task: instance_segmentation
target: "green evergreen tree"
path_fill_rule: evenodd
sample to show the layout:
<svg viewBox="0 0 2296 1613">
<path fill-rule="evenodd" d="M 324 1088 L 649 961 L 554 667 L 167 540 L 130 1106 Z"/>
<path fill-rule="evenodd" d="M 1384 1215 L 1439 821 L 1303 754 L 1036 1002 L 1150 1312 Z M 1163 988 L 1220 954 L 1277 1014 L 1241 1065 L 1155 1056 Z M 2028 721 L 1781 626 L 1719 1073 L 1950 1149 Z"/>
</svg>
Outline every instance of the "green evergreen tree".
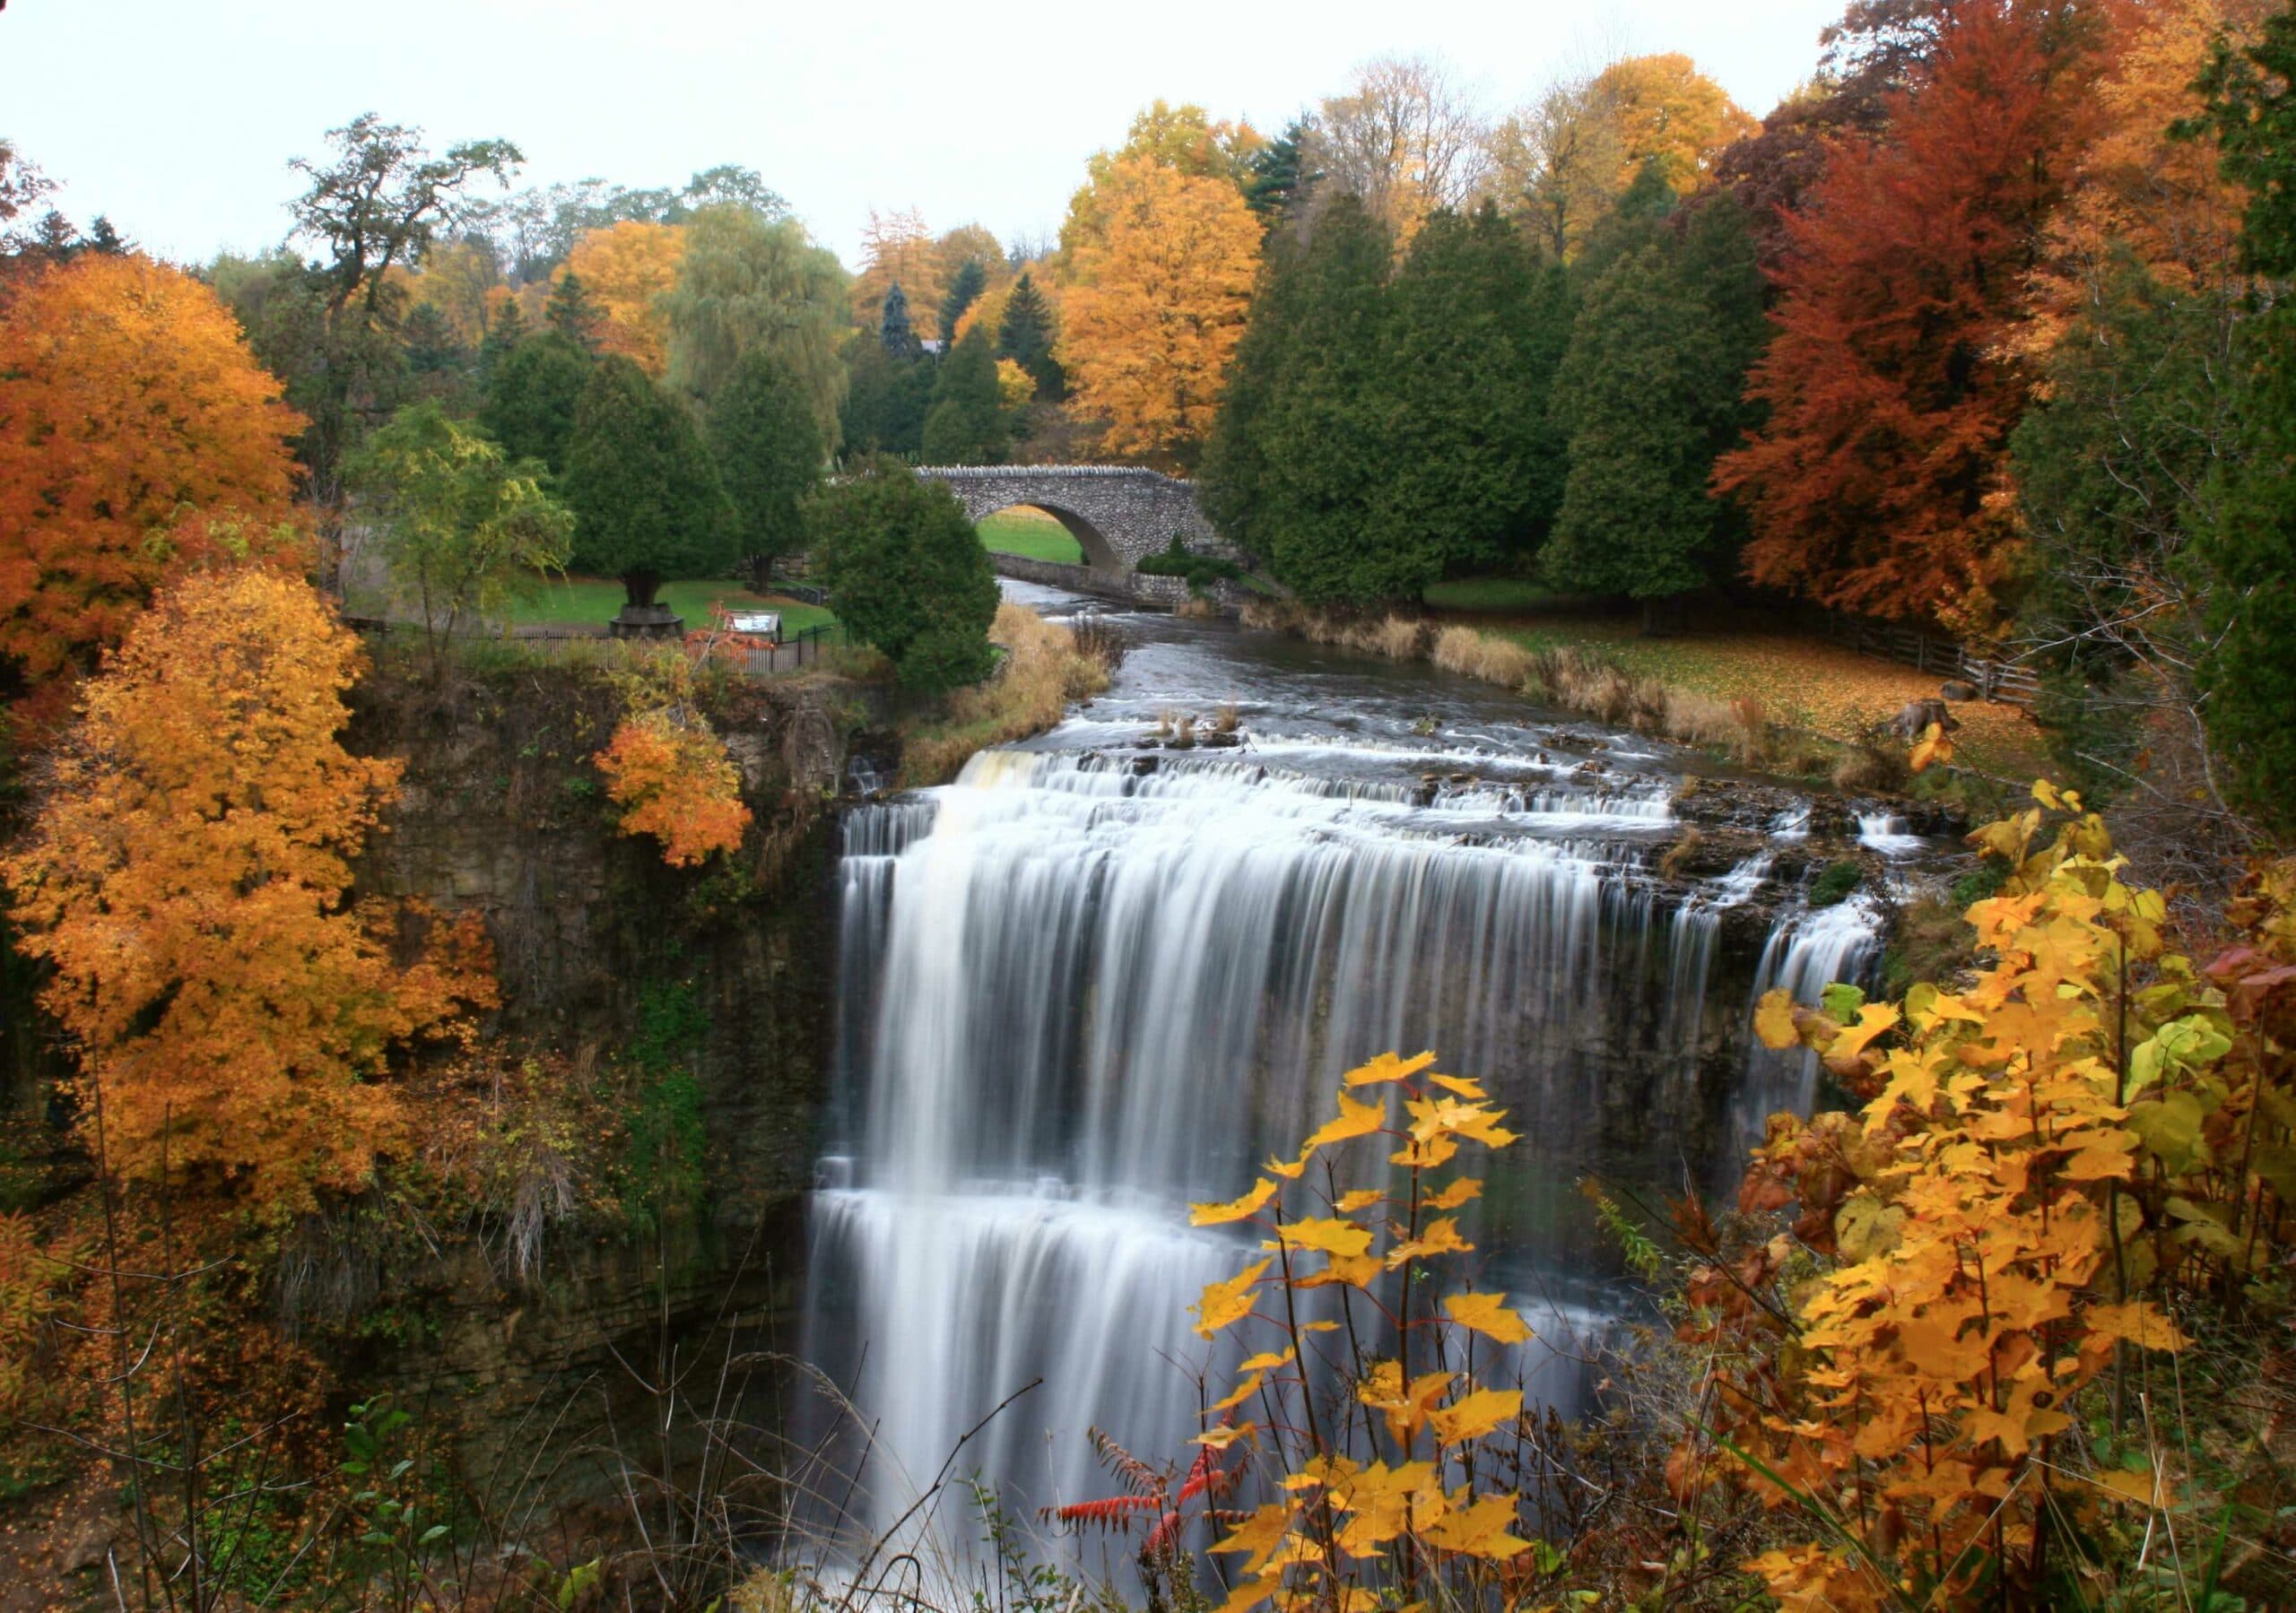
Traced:
<svg viewBox="0 0 2296 1613">
<path fill-rule="evenodd" d="M 882 305 L 879 332 L 879 339 L 886 353 L 897 360 L 915 361 L 923 352 L 921 342 L 916 335 L 908 309 L 907 296 L 896 282 L 890 287 Z"/>
<path fill-rule="evenodd" d="M 2296 7 L 2283 6 L 2268 19 L 2256 45 L 2237 52 L 2223 47 L 2202 82 L 2227 175 L 2249 192 L 2240 242 L 2247 268 L 2278 283 L 2240 332 L 2235 386 L 2241 432 L 2236 458 L 2222 468 L 2221 517 L 2193 533 L 2194 558 L 2207 574 L 2209 647 L 2200 668 L 2206 727 L 2239 803 L 2280 829 L 2296 828 L 2296 306 L 2286 283 L 2296 275 Z"/>
<path fill-rule="evenodd" d="M 480 344 L 479 360 L 482 384 L 489 382 L 502 360 L 523 341 L 526 334 L 524 318 L 516 299 L 506 299 L 488 321 Z"/>
<path fill-rule="evenodd" d="M 651 382 L 633 361 L 619 354 L 597 360 L 577 409 L 561 488 L 564 500 L 576 515 L 573 568 L 622 579 L 631 606 L 650 606 L 661 581 L 683 577 L 721 577 L 731 574 L 739 554 L 739 527 L 691 408 Z"/>
<path fill-rule="evenodd" d="M 442 376 L 460 369 L 465 355 L 444 315 L 434 305 L 425 302 L 412 308 L 400 325 L 400 336 L 405 346 L 409 369 L 417 376 Z"/>
<path fill-rule="evenodd" d="M 1292 362 L 1305 282 L 1304 247 L 1289 234 L 1270 236 L 1250 302 L 1245 330 L 1229 367 L 1218 410 L 1196 475 L 1199 501 L 1220 533 L 1264 562 L 1269 551 L 1267 526 L 1275 496 L 1271 465 L 1273 423 L 1279 390 Z"/>
<path fill-rule="evenodd" d="M 1272 230 L 1303 204 L 1320 174 L 1312 170 L 1309 160 L 1313 138 L 1312 126 L 1303 117 L 1295 117 L 1282 133 L 1248 158 L 1242 189 L 1247 204 L 1262 218 L 1266 228 Z"/>
<path fill-rule="evenodd" d="M 1703 421 L 1687 403 L 1701 362 L 1702 310 L 1674 274 L 1662 248 L 1650 244 L 1618 258 L 1588 291 L 1555 383 L 1552 412 L 1569 438 L 1569 473 L 1553 533 L 1542 556 L 1542 571 L 1553 586 L 1573 592 L 1624 595 L 1645 602 L 1647 627 L 1656 601 L 1697 589 L 1708 581 L 1717 538 L 1716 506 L 1705 489 L 1713 459 Z"/>
<path fill-rule="evenodd" d="M 1447 568 L 1485 568 L 1526 559 L 1557 513 L 1564 447 L 1549 415 L 1549 395 L 1568 330 L 1569 308 L 1559 277 L 1544 273 L 1516 229 L 1487 204 L 1473 219 L 1440 212 L 1422 226 L 1390 290 L 1383 369 L 1396 423 L 1378 506 L 1379 522 L 1397 547 L 1439 546 Z"/>
<path fill-rule="evenodd" d="M 921 451 L 923 425 L 934 379 L 934 366 L 925 360 L 899 360 L 887 352 L 874 332 L 859 331 L 849 341 L 845 353 L 849 369 L 848 392 L 840 413 L 841 440 L 850 455 L 888 454 L 913 460 Z"/>
<path fill-rule="evenodd" d="M 1246 528 L 1275 577 L 1309 603 L 1365 606 L 1415 599 L 1442 574 L 1446 546 L 1443 533 L 1396 529 L 1380 517 L 1381 491 L 1394 469 L 1394 403 L 1388 388 L 1386 279 L 1392 254 L 1387 234 L 1354 197 L 1342 195 L 1324 214 L 1302 259 L 1288 335 L 1275 359 L 1256 458 L 1264 484 L 1257 516 Z"/>
<path fill-rule="evenodd" d="M 570 270 L 561 273 L 544 307 L 544 321 L 549 329 L 579 344 L 586 351 L 596 352 L 597 334 L 604 317 L 588 295 L 578 276 Z"/>
<path fill-rule="evenodd" d="M 480 423 L 513 460 L 539 459 L 555 474 L 565 472 L 569 442 L 574 430 L 578 407 L 595 363 L 582 345 L 557 331 L 545 331 L 525 338 L 493 367 L 486 384 Z"/>
<path fill-rule="evenodd" d="M 997 356 L 1016 361 L 1035 381 L 1038 398 L 1057 402 L 1065 395 L 1065 372 L 1055 355 L 1053 322 L 1050 306 L 1029 273 L 1023 270 L 1011 291 L 998 334 Z"/>
<path fill-rule="evenodd" d="M 880 456 L 865 460 L 849 474 L 822 488 L 805 505 L 806 528 L 813 558 L 829 587 L 830 604 L 851 636 L 885 653 L 904 685 L 938 690 L 977 681 L 995 664 L 987 637 L 1000 597 L 987 552 L 948 487 L 919 477 L 900 463 Z"/>
<path fill-rule="evenodd" d="M 799 505 L 819 481 L 827 450 L 801 385 L 778 359 L 761 349 L 746 354 L 709 408 L 708 435 L 722 482 L 737 515 L 740 550 L 758 568 L 761 578 L 772 558 L 796 551 L 804 542 Z"/>
<path fill-rule="evenodd" d="M 955 333 L 963 316 L 986 290 L 987 279 L 986 270 L 977 259 L 967 258 L 952 277 L 938 310 L 938 318 L 944 351 L 956 341 Z"/>
<path fill-rule="evenodd" d="M 1009 444 L 1010 433 L 997 385 L 996 363 L 987 331 L 976 325 L 939 366 L 922 432 L 922 451 L 927 464 L 978 464 L 1000 463 Z"/>
</svg>

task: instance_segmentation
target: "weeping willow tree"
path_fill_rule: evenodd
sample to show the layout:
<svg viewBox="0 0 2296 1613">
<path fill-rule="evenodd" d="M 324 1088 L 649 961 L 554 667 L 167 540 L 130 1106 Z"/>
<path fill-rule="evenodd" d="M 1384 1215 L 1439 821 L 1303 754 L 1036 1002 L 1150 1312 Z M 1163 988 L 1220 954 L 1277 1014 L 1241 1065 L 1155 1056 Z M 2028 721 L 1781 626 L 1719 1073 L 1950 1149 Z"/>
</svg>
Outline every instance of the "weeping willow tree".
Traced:
<svg viewBox="0 0 2296 1613">
<path fill-rule="evenodd" d="M 794 220 L 768 221 L 746 208 L 721 206 L 701 209 L 686 223 L 686 244 L 674 284 L 661 301 L 669 323 L 668 380 L 673 386 L 709 401 L 733 376 L 742 358 L 752 351 L 765 351 L 797 381 L 828 444 L 835 447 L 847 375 L 838 348 L 848 326 L 846 273 L 833 254 L 813 244 Z"/>
</svg>

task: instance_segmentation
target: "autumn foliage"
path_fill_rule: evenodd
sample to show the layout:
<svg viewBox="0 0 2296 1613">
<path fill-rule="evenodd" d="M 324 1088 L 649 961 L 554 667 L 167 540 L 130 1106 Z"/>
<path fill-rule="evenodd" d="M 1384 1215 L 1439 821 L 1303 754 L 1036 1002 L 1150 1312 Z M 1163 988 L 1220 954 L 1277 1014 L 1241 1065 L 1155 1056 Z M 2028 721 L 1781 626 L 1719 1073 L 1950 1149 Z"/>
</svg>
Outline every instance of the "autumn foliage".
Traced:
<svg viewBox="0 0 2296 1613">
<path fill-rule="evenodd" d="M 740 778 L 722 741 L 697 718 L 683 720 L 670 710 L 656 708 L 625 717 L 596 759 L 612 801 L 624 809 L 619 824 L 624 834 L 654 836 L 662 843 L 665 860 L 674 867 L 697 866 L 713 853 L 736 850 L 752 816 L 739 796 Z"/>
<path fill-rule="evenodd" d="M 49 762 L 28 842 L 1 863 L 24 950 L 54 968 L 40 1002 L 73 1039 L 81 1071 L 75 1095 L 91 1142 L 100 1107 L 109 1163 L 125 1174 L 230 1180 L 262 1205 L 300 1209 L 319 1190 L 357 1188 L 403 1135 L 401 1101 L 385 1077 L 393 1049 L 496 999 L 475 919 L 448 926 L 379 901 L 350 900 L 352 865 L 396 790 L 399 764 L 351 755 L 338 741 L 361 655 L 356 639 L 306 584 L 256 568 L 197 571 L 162 594 L 84 692 L 79 716 Z"/>
<path fill-rule="evenodd" d="M 668 322 L 658 299 L 674 286 L 685 244 L 684 230 L 679 226 L 625 221 L 583 236 L 568 254 L 567 272 L 576 275 L 603 317 L 596 339 L 598 350 L 631 358 L 649 377 L 659 380 L 667 369 Z"/>
<path fill-rule="evenodd" d="M 0 651 L 35 688 L 91 668 L 98 650 L 115 642 L 174 568 L 226 547 L 266 551 L 295 547 L 286 522 L 296 474 L 287 442 L 304 422 L 280 401 L 280 384 L 251 358 L 233 316 L 209 290 L 187 275 L 139 256 L 86 253 L 38 273 L 0 305 Z M 226 544 L 215 522 L 186 519 L 230 511 L 239 516 Z M 61 712 L 61 687 L 41 709 Z"/>
<path fill-rule="evenodd" d="M 1751 1564 L 1789 1609 L 2053 1603 L 2103 1568 L 2092 1554 L 2118 1507 L 2172 1508 L 2190 1475 L 2170 1470 L 2174 1442 L 2136 1442 L 2129 1461 L 2094 1462 L 2104 1408 L 2080 1402 L 2107 1372 L 2142 1372 L 2147 1351 L 2182 1351 L 2189 1342 L 2168 1306 L 2269 1281 L 2285 1245 L 2296 1166 L 2285 1033 L 2296 996 L 2296 867 L 2262 870 L 2231 913 L 2246 934 L 2204 968 L 2169 949 L 2161 893 L 2127 886 L 2101 823 L 2075 795 L 2037 785 L 2033 809 L 1972 837 L 2013 871 L 2001 893 L 1967 912 L 1987 964 L 1964 989 L 1918 984 L 1895 1006 L 1836 985 L 1813 1010 L 1773 992 L 1761 1005 L 1757 1027 L 1770 1045 L 1809 1047 L 1838 1081 L 1869 1098 L 1861 1113 L 1774 1116 L 1744 1190 L 1744 1211 L 1796 1213 L 1789 1233 L 1694 1272 L 1683 1337 L 1715 1364 L 1720 1418 L 1677 1456 L 1676 1480 L 1687 1496 L 1716 1473 L 1732 1472 L 1796 1518 L 1805 1538 Z M 1711 1247 L 1693 1210 L 1692 1244 Z"/>
<path fill-rule="evenodd" d="M 1844 137 L 1804 209 L 1785 220 L 1789 249 L 1778 282 L 1777 334 L 1748 383 L 1770 418 L 1747 445 L 1718 462 L 1716 484 L 1744 500 L 1754 531 L 1744 558 L 1752 579 L 1839 608 L 1892 618 L 1935 618 L 1975 631 L 1996 627 L 2018 554 L 2013 497 L 2004 473 L 2007 440 L 2024 403 L 2030 377 L 2005 355 L 2048 211 L 2058 196 L 2057 157 L 2068 141 L 2078 79 L 2050 39 L 2042 9 L 1990 0 L 1947 11 L 1925 81 L 1895 98 L 1886 138 Z"/>
<path fill-rule="evenodd" d="M 1241 337 L 1259 256 L 1260 227 L 1231 182 L 1195 177 L 1143 158 L 1117 162 L 1098 190 L 1101 230 L 1074 252 L 1072 285 L 1064 300 L 1061 354 L 1079 414 L 1106 421 L 1105 449 L 1118 455 L 1188 454 L 1210 432 L 1226 369 Z"/>
</svg>

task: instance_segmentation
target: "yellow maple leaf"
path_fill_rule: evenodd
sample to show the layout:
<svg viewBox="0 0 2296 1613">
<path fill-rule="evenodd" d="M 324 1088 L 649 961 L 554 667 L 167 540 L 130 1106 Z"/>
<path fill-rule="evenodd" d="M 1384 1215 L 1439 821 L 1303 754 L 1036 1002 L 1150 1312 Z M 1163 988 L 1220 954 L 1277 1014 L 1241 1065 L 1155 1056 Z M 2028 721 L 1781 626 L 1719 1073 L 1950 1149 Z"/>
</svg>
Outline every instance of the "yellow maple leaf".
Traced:
<svg viewBox="0 0 2296 1613">
<path fill-rule="evenodd" d="M 1528 1542 L 1507 1532 L 1518 1518 L 1519 1501 L 1513 1496 L 1492 1496 L 1479 1498 L 1463 1507 L 1457 1508 L 1422 1531 L 1428 1542 L 1442 1550 L 1501 1562 L 1528 1549 Z"/>
<path fill-rule="evenodd" d="M 1196 1330 L 1201 1338 L 1211 1339 L 1220 1331 L 1253 1314 L 1254 1299 L 1252 1289 L 1272 1262 L 1264 1259 L 1232 1279 L 1206 1285 L 1196 1310 Z"/>
<path fill-rule="evenodd" d="M 1344 1079 L 1346 1086 L 1351 1088 L 1403 1080 L 1431 1066 L 1437 1058 L 1433 1052 L 1425 1052 L 1406 1060 L 1391 1052 L 1380 1055 L 1368 1063 L 1348 1072 Z"/>
<path fill-rule="evenodd" d="M 1427 1420 L 1441 1444 L 1448 1445 L 1479 1437 L 1513 1420 L 1520 1414 L 1522 1397 L 1520 1391 L 1475 1390 L 1449 1406 L 1431 1412 Z"/>
<path fill-rule="evenodd" d="M 1476 1079 L 1462 1078 L 1433 1073 L 1429 1078 L 1431 1082 L 1464 1097 L 1477 1100 L 1487 1099 L 1488 1094 Z"/>
<path fill-rule="evenodd" d="M 1346 1218 L 1310 1218 L 1278 1224 L 1277 1232 L 1291 1245 L 1300 1250 L 1323 1253 L 1341 1259 L 1361 1256 L 1369 1248 L 1372 1236 L 1370 1229 Z"/>
<path fill-rule="evenodd" d="M 1341 1197 L 1333 1207 L 1340 1214 L 1351 1214 L 1384 1201 L 1387 1194 L 1377 1189 L 1362 1189 L 1351 1192 Z"/>
<path fill-rule="evenodd" d="M 1457 1153 L 1457 1143 L 1449 1136 L 1439 1136 L 1424 1140 L 1415 1140 L 1390 1155 L 1390 1163 L 1408 1168 L 1432 1169 L 1448 1163 Z"/>
<path fill-rule="evenodd" d="M 1505 1294 L 1462 1292 L 1445 1296 L 1442 1305 L 1453 1322 L 1503 1343 L 1525 1342 L 1535 1336 L 1519 1314 L 1507 1305 Z"/>
<path fill-rule="evenodd" d="M 1422 1200 L 1422 1208 L 1435 1210 L 1456 1209 L 1480 1196 L 1483 1184 L 1480 1178 L 1462 1177 L 1456 1180 L 1436 1193 Z"/>
<path fill-rule="evenodd" d="M 1799 1045 L 1800 1034 L 1794 1019 L 1795 1001 L 1791 993 L 1783 988 L 1776 988 L 1763 994 L 1758 1004 L 1754 1022 L 1756 1033 L 1767 1048 L 1781 1051 Z"/>
<path fill-rule="evenodd" d="M 1389 1269 L 1397 1269 L 1411 1261 L 1432 1254 L 1472 1252 L 1475 1245 L 1460 1236 L 1456 1220 L 1451 1218 L 1440 1218 L 1429 1223 L 1415 1239 L 1397 1244 L 1387 1253 L 1387 1263 Z"/>
<path fill-rule="evenodd" d="M 1214 1411 L 1226 1411 L 1242 1403 L 1259 1392 L 1265 1379 L 1265 1372 L 1253 1372 L 1227 1396 L 1213 1403 L 1210 1409 Z"/>
<path fill-rule="evenodd" d="M 2123 1340 L 2144 1349 L 2179 1351 L 2191 1341 L 2157 1304 L 2148 1300 L 2134 1300 L 2122 1303 L 2092 1305 L 2081 1317 L 2092 1335 Z"/>
<path fill-rule="evenodd" d="M 1339 1114 L 1309 1136 L 1303 1148 L 1302 1157 L 1329 1144 L 1370 1134 L 1381 1129 L 1386 1119 L 1383 1105 L 1356 1101 L 1343 1092 L 1338 1095 Z"/>
<path fill-rule="evenodd" d="M 1238 1199 L 1223 1203 L 1191 1203 L 1190 1225 L 1204 1226 L 1229 1223 L 1244 1219 L 1255 1214 L 1273 1199 L 1276 1190 L 1274 1183 L 1262 1176 L 1251 1190 Z"/>
</svg>

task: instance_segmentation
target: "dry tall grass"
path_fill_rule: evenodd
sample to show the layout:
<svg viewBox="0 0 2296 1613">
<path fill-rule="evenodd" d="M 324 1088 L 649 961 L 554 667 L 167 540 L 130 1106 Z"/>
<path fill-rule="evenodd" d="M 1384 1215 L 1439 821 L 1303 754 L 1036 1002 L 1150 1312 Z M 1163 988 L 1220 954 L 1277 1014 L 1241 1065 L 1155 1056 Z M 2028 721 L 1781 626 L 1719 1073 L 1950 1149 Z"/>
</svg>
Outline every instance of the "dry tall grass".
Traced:
<svg viewBox="0 0 2296 1613">
<path fill-rule="evenodd" d="M 910 788 L 946 782 L 978 750 L 1029 736 L 1058 724 L 1070 702 L 1099 694 L 1108 687 L 1109 671 L 1105 655 L 1086 653 L 1069 628 L 1048 621 L 1024 606 L 1001 604 L 988 637 L 1007 652 L 996 673 L 980 684 L 957 691 L 949 698 L 946 719 L 908 734 L 903 752 L 902 782 Z"/>
</svg>

